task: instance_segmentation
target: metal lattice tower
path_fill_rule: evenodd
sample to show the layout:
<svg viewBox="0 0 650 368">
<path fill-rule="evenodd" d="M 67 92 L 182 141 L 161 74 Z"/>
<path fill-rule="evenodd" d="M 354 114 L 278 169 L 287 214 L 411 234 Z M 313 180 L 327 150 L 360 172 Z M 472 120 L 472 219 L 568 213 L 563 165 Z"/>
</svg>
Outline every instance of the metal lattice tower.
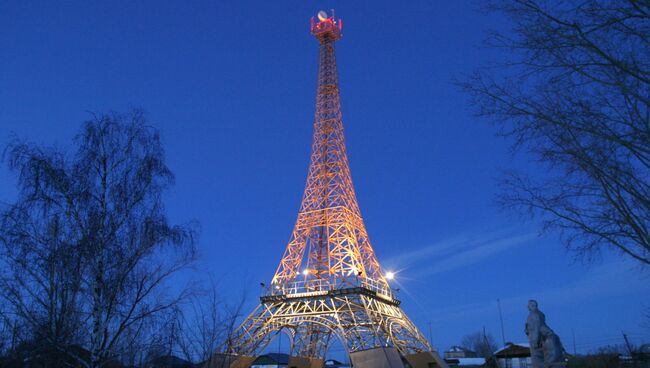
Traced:
<svg viewBox="0 0 650 368">
<path fill-rule="evenodd" d="M 320 55 L 312 150 L 306 185 L 297 220 L 282 260 L 259 305 L 240 326 L 226 347 L 227 353 L 240 357 L 257 357 L 279 331 L 287 333 L 291 342 L 291 354 L 295 356 L 323 359 L 332 338 L 338 338 L 349 353 L 380 347 L 394 347 L 404 356 L 433 351 L 428 342 L 400 308 L 400 301 L 395 298 L 376 258 L 361 216 L 352 181 L 345 145 L 336 62 L 335 43 L 342 35 L 342 22 L 320 11 L 317 21 L 311 20 L 311 32 L 320 42 Z M 244 367 L 248 364 L 242 361 L 231 366 Z"/>
</svg>

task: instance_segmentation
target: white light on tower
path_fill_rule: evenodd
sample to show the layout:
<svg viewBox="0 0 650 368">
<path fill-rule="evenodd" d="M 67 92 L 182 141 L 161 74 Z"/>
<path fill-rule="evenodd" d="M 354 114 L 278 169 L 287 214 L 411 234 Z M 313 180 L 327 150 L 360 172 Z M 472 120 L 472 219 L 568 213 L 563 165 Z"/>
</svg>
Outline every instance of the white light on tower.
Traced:
<svg viewBox="0 0 650 368">
<path fill-rule="evenodd" d="M 389 280 L 393 280 L 395 276 L 395 273 L 390 271 L 386 273 L 385 277 Z"/>
<path fill-rule="evenodd" d="M 307 269 L 306 269 L 302 271 L 302 274 L 306 276 L 307 275 L 309 274 L 309 270 Z"/>
</svg>

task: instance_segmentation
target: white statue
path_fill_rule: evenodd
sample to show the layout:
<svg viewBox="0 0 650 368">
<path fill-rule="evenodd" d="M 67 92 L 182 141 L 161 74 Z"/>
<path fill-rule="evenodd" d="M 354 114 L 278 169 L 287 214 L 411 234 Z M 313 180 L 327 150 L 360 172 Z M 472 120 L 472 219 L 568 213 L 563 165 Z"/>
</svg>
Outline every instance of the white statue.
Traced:
<svg viewBox="0 0 650 368">
<path fill-rule="evenodd" d="M 564 356 L 564 350 L 561 344 L 559 337 L 546 325 L 545 316 L 538 308 L 538 303 L 534 300 L 529 300 L 528 305 L 529 313 L 525 327 L 525 332 L 529 340 L 531 356 L 531 364 L 532 368 L 538 368 L 561 367 L 565 366 Z"/>
</svg>

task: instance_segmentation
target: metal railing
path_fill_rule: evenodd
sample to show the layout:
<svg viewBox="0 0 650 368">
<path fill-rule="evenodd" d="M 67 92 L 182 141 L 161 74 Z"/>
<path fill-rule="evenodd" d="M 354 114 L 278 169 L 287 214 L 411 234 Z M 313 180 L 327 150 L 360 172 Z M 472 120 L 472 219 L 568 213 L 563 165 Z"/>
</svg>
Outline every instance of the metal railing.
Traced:
<svg viewBox="0 0 650 368">
<path fill-rule="evenodd" d="M 361 279 L 357 278 L 356 280 L 349 280 L 341 279 L 340 282 L 333 283 L 325 279 L 311 279 L 291 282 L 283 284 L 273 284 L 268 287 L 267 291 L 267 295 L 284 295 L 290 297 L 315 296 L 320 295 L 325 295 L 330 291 L 334 290 L 361 287 L 374 292 L 381 297 L 388 299 L 393 299 L 393 294 L 387 285 L 369 278 Z"/>
</svg>

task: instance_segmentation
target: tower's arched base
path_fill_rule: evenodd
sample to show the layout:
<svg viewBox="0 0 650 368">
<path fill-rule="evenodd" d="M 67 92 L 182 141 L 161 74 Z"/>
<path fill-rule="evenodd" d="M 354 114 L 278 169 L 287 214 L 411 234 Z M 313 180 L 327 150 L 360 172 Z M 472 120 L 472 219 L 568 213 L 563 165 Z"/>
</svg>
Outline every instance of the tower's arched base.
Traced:
<svg viewBox="0 0 650 368">
<path fill-rule="evenodd" d="M 321 367 L 332 338 L 338 338 L 346 349 L 353 363 L 356 368 L 403 368 L 402 357 L 413 368 L 448 367 L 399 307 L 399 301 L 388 297 L 366 287 L 355 288 L 264 296 L 260 305 L 242 324 L 235 332 L 228 345 L 227 356 L 237 358 L 223 367 L 236 368 L 247 368 L 279 332 L 286 332 L 291 340 L 290 353 L 292 357 L 289 366 L 299 368 L 317 368 Z"/>
</svg>

